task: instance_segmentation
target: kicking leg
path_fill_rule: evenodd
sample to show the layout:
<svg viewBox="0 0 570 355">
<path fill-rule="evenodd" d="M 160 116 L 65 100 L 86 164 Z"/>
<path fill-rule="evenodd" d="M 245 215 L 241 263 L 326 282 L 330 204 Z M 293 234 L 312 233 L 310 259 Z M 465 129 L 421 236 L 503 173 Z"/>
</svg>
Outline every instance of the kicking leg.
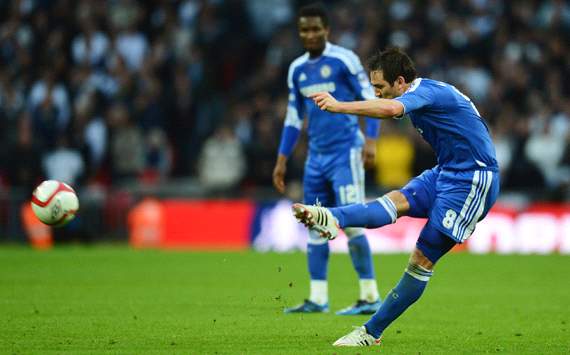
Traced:
<svg viewBox="0 0 570 355">
<path fill-rule="evenodd" d="M 436 262 L 454 246 L 456 242 L 433 227 L 428 222 L 422 231 L 404 274 L 395 288 L 390 291 L 384 300 L 380 308 L 363 327 L 357 329 L 336 341 L 333 345 L 338 346 L 361 346 L 362 339 L 366 340 L 364 345 L 373 345 L 381 336 L 385 329 L 409 307 L 420 298 L 433 272 L 433 268 Z"/>
<path fill-rule="evenodd" d="M 436 167 L 425 171 L 419 176 L 411 180 L 405 187 L 398 191 L 392 191 L 380 198 L 368 203 L 361 203 L 328 209 L 323 207 L 298 204 L 293 204 L 293 212 L 298 221 L 311 229 L 317 230 L 322 237 L 329 239 L 335 238 L 339 228 L 354 227 L 377 228 L 394 222 L 396 218 L 405 215 L 422 218 L 427 218 L 435 197 L 435 187 L 440 168 Z"/>
<path fill-rule="evenodd" d="M 456 242 L 436 229 L 428 222 L 422 231 L 404 274 L 397 285 L 387 296 L 382 306 L 378 311 L 365 325 L 367 332 L 376 338 L 379 338 L 385 329 L 410 306 L 419 299 L 432 275 L 434 264 L 457 243 Z"/>
<path fill-rule="evenodd" d="M 332 208 L 330 210 L 333 215 L 338 221 L 341 228 L 352 227 L 377 228 L 389 224 L 394 223 L 398 217 L 407 214 L 409 208 L 409 204 L 404 194 L 399 191 L 391 191 L 385 195 L 371 202 Z"/>
<path fill-rule="evenodd" d="M 301 223 L 311 230 L 317 231 L 322 237 L 331 240 L 337 237 L 340 228 L 351 227 L 377 228 L 395 222 L 397 217 L 407 214 L 410 208 L 407 198 L 401 191 L 393 191 L 378 199 L 368 203 L 355 204 L 339 207 L 331 208 L 327 208 L 319 206 L 314 206 L 296 203 L 292 207 L 295 218 Z"/>
</svg>

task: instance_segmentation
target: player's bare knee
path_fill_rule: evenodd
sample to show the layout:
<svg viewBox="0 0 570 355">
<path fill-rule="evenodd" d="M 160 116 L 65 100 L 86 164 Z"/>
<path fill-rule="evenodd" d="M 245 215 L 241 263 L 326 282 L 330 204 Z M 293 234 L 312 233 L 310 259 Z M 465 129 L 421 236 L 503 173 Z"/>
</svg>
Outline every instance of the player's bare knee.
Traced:
<svg viewBox="0 0 570 355">
<path fill-rule="evenodd" d="M 433 265 L 423 254 L 419 249 L 415 249 L 411 256 L 408 264 L 405 271 L 408 275 L 420 281 L 426 282 L 430 279 L 433 274 Z"/>
<path fill-rule="evenodd" d="M 409 262 L 411 264 L 420 266 L 427 270 L 433 270 L 434 265 L 423 253 L 420 249 L 416 248 L 415 248 L 410 257 Z"/>
<path fill-rule="evenodd" d="M 397 190 L 393 190 L 384 195 L 388 198 L 394 203 L 396 207 L 398 215 L 398 217 L 402 216 L 407 214 L 410 208 L 410 205 L 406 197 L 401 191 Z"/>
</svg>

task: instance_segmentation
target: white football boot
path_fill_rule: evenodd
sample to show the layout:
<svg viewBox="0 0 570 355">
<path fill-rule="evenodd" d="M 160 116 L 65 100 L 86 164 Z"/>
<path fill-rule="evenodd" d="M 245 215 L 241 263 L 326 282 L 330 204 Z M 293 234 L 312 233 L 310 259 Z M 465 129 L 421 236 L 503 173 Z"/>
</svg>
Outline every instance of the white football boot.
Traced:
<svg viewBox="0 0 570 355">
<path fill-rule="evenodd" d="M 335 341 L 332 346 L 343 347 L 348 347 L 371 346 L 376 346 L 381 344 L 381 338 L 376 339 L 371 335 L 367 333 L 364 325 L 359 327 L 354 327 L 355 329 L 351 332 Z"/>
<path fill-rule="evenodd" d="M 339 228 L 337 220 L 327 208 L 319 206 L 314 206 L 295 203 L 292 207 L 293 213 L 298 222 L 303 224 L 308 228 L 317 232 L 321 237 L 329 240 L 333 240 L 338 236 Z"/>
</svg>

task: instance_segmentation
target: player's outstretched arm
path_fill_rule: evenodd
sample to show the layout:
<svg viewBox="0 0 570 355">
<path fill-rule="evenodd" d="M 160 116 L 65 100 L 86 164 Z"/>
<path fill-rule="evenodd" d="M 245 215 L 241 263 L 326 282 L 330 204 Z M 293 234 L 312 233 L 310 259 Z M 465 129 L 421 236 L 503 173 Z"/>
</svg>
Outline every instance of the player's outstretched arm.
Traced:
<svg viewBox="0 0 570 355">
<path fill-rule="evenodd" d="M 310 95 L 314 102 L 318 105 L 320 109 L 331 112 L 351 114 L 366 116 L 384 119 L 387 118 L 400 117 L 404 112 L 404 108 L 403 104 L 396 100 L 390 99 L 382 99 L 382 98 L 371 100 L 347 102 L 338 102 L 329 92 L 321 92 Z"/>
</svg>

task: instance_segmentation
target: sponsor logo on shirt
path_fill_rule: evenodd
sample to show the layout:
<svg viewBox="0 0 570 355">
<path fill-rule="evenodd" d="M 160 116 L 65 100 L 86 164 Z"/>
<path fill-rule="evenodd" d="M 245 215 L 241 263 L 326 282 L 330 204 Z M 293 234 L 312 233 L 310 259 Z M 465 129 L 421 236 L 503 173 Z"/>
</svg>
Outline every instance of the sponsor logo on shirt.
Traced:
<svg viewBox="0 0 570 355">
<path fill-rule="evenodd" d="M 315 84 L 304 87 L 300 89 L 301 93 L 306 97 L 310 96 L 312 94 L 319 92 L 333 92 L 336 90 L 336 86 L 334 82 L 327 82 L 323 83 Z"/>
</svg>

